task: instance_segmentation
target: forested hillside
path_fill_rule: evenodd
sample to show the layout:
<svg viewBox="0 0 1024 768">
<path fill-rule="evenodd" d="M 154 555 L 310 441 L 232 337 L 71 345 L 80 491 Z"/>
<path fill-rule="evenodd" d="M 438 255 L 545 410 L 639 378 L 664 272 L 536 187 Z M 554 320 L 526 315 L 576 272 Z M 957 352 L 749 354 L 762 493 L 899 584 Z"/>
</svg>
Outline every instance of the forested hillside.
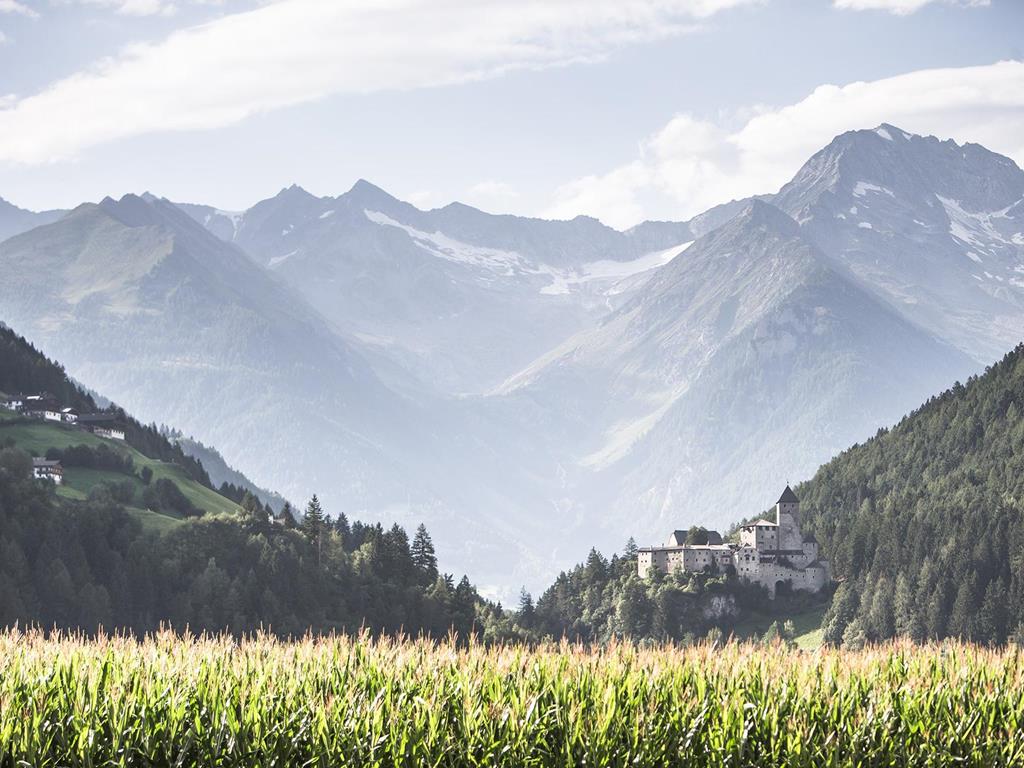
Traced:
<svg viewBox="0 0 1024 768">
<path fill-rule="evenodd" d="M 92 396 L 68 378 L 64 368 L 41 353 L 22 336 L 0 323 L 0 392 L 10 394 L 50 394 L 63 406 L 75 408 L 84 413 L 88 413 L 100 410 Z M 115 414 L 124 425 L 126 442 L 145 456 L 179 465 L 192 479 L 207 487 L 213 486 L 200 461 L 184 452 L 178 444 L 169 440 L 153 425 L 143 425 L 117 406 L 113 404 L 107 411 Z"/>
<path fill-rule="evenodd" d="M 893 428 L 847 450 L 819 469 L 814 478 L 798 487 L 805 530 L 815 533 L 839 583 L 823 621 L 823 641 L 836 645 L 856 646 L 901 635 L 918 641 L 956 637 L 990 644 L 1024 638 L 1024 348 L 1022 344 L 984 373 L 933 398 Z M 529 635 L 604 641 L 616 636 L 657 640 L 681 640 L 702 636 L 712 628 L 741 629 L 754 614 L 767 621 L 810 615 L 821 598 L 792 594 L 770 603 L 760 589 L 742 584 L 732 574 L 662 574 L 655 570 L 647 581 L 636 576 L 635 547 L 628 546 L 623 556 L 607 559 L 593 551 L 587 561 L 560 575 L 535 603 L 525 599 L 514 619 L 519 629 Z"/>
<path fill-rule="evenodd" d="M 422 528 L 411 543 L 403 529 L 328 522 L 315 511 L 298 530 L 270 522 L 260 504 L 247 504 L 242 518 L 209 517 L 186 520 L 162 533 L 147 529 L 107 497 L 78 502 L 59 499 L 45 481 L 32 480 L 28 456 L 14 447 L 0 450 L 0 626 L 37 624 L 95 631 L 99 626 L 146 632 L 168 623 L 178 629 L 248 631 L 264 628 L 283 635 L 328 631 L 358 631 L 362 626 L 375 631 L 445 634 L 452 628 L 464 636 L 472 630 L 478 597 L 466 578 L 456 585 L 449 576 L 438 575 L 430 537 Z"/>
<path fill-rule="evenodd" d="M 494 613 L 464 576 L 460 582 L 438 571 L 431 535 L 421 525 L 411 542 L 404 528 L 350 523 L 343 514 L 330 521 L 315 495 L 303 515 L 294 514 L 281 499 L 284 510 L 278 520 L 271 520 L 271 508 L 243 487 L 225 483 L 216 496 L 204 467 L 154 426 L 144 426 L 119 410 L 130 447 L 64 425 L 24 418 L 4 410 L 0 428 L 0 626 L 36 624 L 95 631 L 99 626 L 145 632 L 169 623 L 177 629 L 247 631 L 262 628 L 285 635 L 332 631 L 372 631 L 470 635 L 477 620 Z M 95 400 L 65 376 L 63 369 L 6 327 L 0 326 L 0 392 L 49 392 L 61 402 L 88 412 L 96 409 Z M 63 485 L 32 477 L 31 454 L 50 456 L 66 464 Z M 75 485 L 82 475 L 92 479 L 83 494 Z M 204 510 L 229 514 L 203 515 Z"/>
<path fill-rule="evenodd" d="M 814 532 L 831 562 L 835 577 L 841 582 L 825 620 L 825 641 L 853 646 L 898 635 L 919 639 L 954 636 L 984 642 L 1001 642 L 1019 631 L 1024 621 L 1024 348 L 1022 344 L 983 374 L 932 399 L 889 431 L 881 430 L 873 439 L 846 451 L 821 468 L 812 480 L 797 488 L 808 529 Z"/>
</svg>

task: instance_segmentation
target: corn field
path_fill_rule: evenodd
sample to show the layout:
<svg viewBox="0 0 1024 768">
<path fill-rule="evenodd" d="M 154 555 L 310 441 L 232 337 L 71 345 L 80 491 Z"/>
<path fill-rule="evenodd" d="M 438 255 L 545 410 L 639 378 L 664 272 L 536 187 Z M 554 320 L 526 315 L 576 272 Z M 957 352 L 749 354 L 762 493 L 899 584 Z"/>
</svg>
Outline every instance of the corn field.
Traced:
<svg viewBox="0 0 1024 768">
<path fill-rule="evenodd" d="M 827 650 L 812 653 L 753 645 L 639 648 L 628 643 L 594 650 L 572 645 L 491 648 L 419 641 L 340 637 L 287 642 L 261 636 L 239 642 L 227 637 L 183 637 L 168 633 L 142 639 L 0 632 L 0 768 L 20 766 L 722 766 L 1024 766 L 1024 662 L 1015 648 L 992 650 L 958 643 L 918 647 L 902 643 L 854 652 Z"/>
</svg>

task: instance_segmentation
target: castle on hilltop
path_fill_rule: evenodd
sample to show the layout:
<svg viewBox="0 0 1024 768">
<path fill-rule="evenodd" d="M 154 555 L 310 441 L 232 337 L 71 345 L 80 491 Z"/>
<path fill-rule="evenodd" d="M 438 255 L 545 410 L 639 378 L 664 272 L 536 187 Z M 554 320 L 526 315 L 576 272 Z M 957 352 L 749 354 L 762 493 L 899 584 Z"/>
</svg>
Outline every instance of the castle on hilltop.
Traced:
<svg viewBox="0 0 1024 768">
<path fill-rule="evenodd" d="M 732 567 L 739 577 L 747 581 L 765 586 L 773 600 L 779 585 L 787 584 L 794 590 L 817 592 L 830 582 L 830 570 L 827 561 L 819 559 L 818 543 L 813 536 L 802 534 L 799 521 L 799 499 L 788 485 L 775 506 L 775 522 L 764 519 L 742 526 L 738 543 L 724 543 L 717 531 L 705 531 L 706 543 L 687 543 L 687 531 L 673 531 L 665 546 L 644 547 L 638 550 L 638 574 L 645 578 L 653 568 L 667 574 L 677 571 L 698 572 L 707 569 Z"/>
</svg>

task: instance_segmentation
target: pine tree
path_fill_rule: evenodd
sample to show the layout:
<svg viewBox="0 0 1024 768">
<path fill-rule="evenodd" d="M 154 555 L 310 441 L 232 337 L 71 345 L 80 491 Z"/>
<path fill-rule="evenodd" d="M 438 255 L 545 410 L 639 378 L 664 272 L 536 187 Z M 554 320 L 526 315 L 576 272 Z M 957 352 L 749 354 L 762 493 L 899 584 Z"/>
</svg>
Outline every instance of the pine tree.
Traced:
<svg viewBox="0 0 1024 768">
<path fill-rule="evenodd" d="M 348 550 L 348 545 L 352 532 L 349 521 L 346 515 L 342 512 L 337 517 L 334 522 L 334 529 L 341 537 Z"/>
<path fill-rule="evenodd" d="M 302 530 L 308 540 L 316 546 L 318 567 L 322 566 L 322 553 L 323 535 L 327 526 L 327 520 L 318 498 L 315 493 L 308 503 L 302 523 Z"/>
<path fill-rule="evenodd" d="M 978 639 L 991 644 L 1002 643 L 1006 634 L 1006 608 L 1007 602 L 1004 583 L 1001 578 L 989 583 L 987 587 L 979 614 L 977 625 Z"/>
<path fill-rule="evenodd" d="M 535 617 L 535 608 L 533 599 L 529 592 L 523 587 L 520 592 L 519 605 L 517 613 L 517 617 L 520 625 L 527 629 L 532 629 Z"/>
<path fill-rule="evenodd" d="M 268 522 L 269 517 L 263 505 L 258 498 L 248 491 L 245 491 L 241 505 L 243 512 L 243 519 L 248 523 L 256 525 L 261 525 Z"/>
<path fill-rule="evenodd" d="M 634 537 L 630 536 L 625 546 L 624 555 L 625 558 L 632 559 L 637 557 L 638 547 Z"/>
<path fill-rule="evenodd" d="M 437 560 L 431 538 L 424 524 L 421 523 L 417 528 L 411 547 L 411 555 L 413 563 L 423 576 L 425 583 L 431 583 L 438 577 Z"/>
<path fill-rule="evenodd" d="M 295 529 L 298 525 L 296 520 L 290 503 L 286 501 L 282 508 L 280 515 L 280 519 L 283 525 L 287 529 Z"/>
</svg>

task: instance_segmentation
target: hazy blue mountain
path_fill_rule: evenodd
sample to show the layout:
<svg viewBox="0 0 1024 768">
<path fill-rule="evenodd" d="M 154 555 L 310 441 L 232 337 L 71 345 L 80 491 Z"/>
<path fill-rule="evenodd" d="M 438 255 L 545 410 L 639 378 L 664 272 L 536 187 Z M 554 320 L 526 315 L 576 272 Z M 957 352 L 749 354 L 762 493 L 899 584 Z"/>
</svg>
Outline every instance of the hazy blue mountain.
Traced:
<svg viewBox="0 0 1024 768">
<path fill-rule="evenodd" d="M 858 280 L 914 321 L 954 344 L 980 363 L 991 363 L 1019 342 L 1024 324 L 1024 173 L 1013 161 L 980 146 L 911 135 L 890 124 L 873 129 L 844 133 L 815 155 L 772 201 L 799 221 L 808 237 Z"/>
<path fill-rule="evenodd" d="M 591 537 L 607 545 L 617 543 L 629 529 L 651 540 L 674 526 L 698 522 L 721 525 L 763 507 L 765 490 L 781 479 L 808 476 L 826 458 L 900 416 L 925 397 L 974 369 L 973 360 L 903 317 L 832 265 L 831 260 L 807 239 L 796 222 L 774 206 L 755 200 L 739 215 L 694 243 L 683 257 L 663 267 L 638 294 L 595 327 L 577 335 L 499 388 L 495 396 L 520 402 L 524 425 L 541 417 L 557 419 L 573 450 L 571 470 L 563 474 L 581 519 L 592 524 Z"/>
<path fill-rule="evenodd" d="M 35 227 L 50 223 L 57 220 L 67 212 L 62 210 L 52 210 L 40 212 L 36 212 L 20 208 L 0 198 L 0 241 L 29 230 Z"/>
<path fill-rule="evenodd" d="M 0 264 L 8 277 L 0 287 L 4 318 L 66 364 L 71 373 L 101 390 L 145 420 L 173 424 L 218 448 L 256 481 L 301 499 L 318 487 L 331 485 L 334 499 L 404 498 L 408 490 L 394 487 L 395 472 L 384 469 L 395 462 L 398 450 L 382 451 L 395 435 L 415 441 L 416 419 L 408 416 L 407 401 L 388 390 L 353 347 L 333 333 L 313 309 L 234 246 L 221 242 L 167 201 L 131 195 L 80 206 L 57 222 L 27 232 L 0 244 Z"/>
<path fill-rule="evenodd" d="M 476 392 L 488 389 L 573 333 L 592 324 L 692 239 L 686 223 L 648 223 L 622 234 L 587 216 L 561 222 L 489 214 L 458 203 L 424 212 L 362 180 L 338 198 L 318 198 L 294 185 L 248 209 L 228 226 L 226 217 L 205 206 L 182 206 L 199 222 L 235 243 L 292 286 L 342 332 L 355 335 L 380 355 L 446 392 Z"/>
</svg>

